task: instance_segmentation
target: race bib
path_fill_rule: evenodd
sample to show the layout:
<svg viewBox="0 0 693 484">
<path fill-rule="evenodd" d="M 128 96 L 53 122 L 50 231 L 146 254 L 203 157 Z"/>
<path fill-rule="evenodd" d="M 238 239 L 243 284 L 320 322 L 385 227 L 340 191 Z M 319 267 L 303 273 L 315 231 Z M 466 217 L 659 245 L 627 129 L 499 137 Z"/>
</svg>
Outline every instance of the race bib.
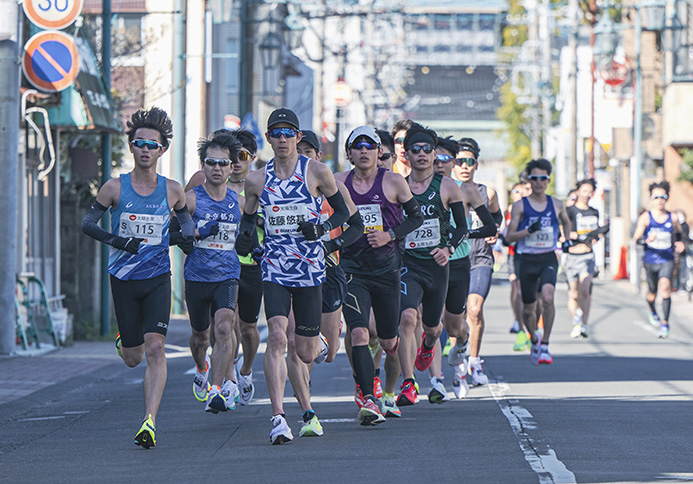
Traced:
<svg viewBox="0 0 693 484">
<path fill-rule="evenodd" d="M 479 217 L 473 209 L 470 209 L 469 211 L 471 222 L 471 229 L 473 230 L 480 229 L 483 225 L 483 223 Z"/>
<path fill-rule="evenodd" d="M 547 227 L 543 227 L 539 230 L 535 232 L 528 235 L 525 239 L 525 246 L 529 248 L 540 249 L 551 249 L 555 248 L 553 237 L 553 228 L 549 226 Z"/>
<path fill-rule="evenodd" d="M 598 227 L 598 216 L 576 216 L 576 224 L 575 231 L 577 232 L 579 240 L 583 240 L 587 234 L 597 229 Z"/>
<path fill-rule="evenodd" d="M 672 246 L 672 236 L 671 232 L 654 229 L 651 229 L 650 232 L 655 234 L 655 238 L 652 242 L 648 242 L 647 245 L 651 248 L 657 250 L 669 250 Z"/>
<path fill-rule="evenodd" d="M 196 247 L 201 248 L 228 251 L 234 250 L 236 237 L 237 225 L 238 224 L 232 223 L 219 222 L 219 231 L 216 235 L 208 237 L 202 240 L 198 241 Z M 205 221 L 202 220 L 198 221 L 198 228 L 199 228 L 205 225 Z"/>
<path fill-rule="evenodd" d="M 149 245 L 158 245 L 162 243 L 163 226 L 165 221 L 168 216 L 160 215 L 125 213 L 125 212 L 120 215 L 120 222 L 118 235 L 125 238 L 136 237 L 144 240 L 140 244 Z"/>
<path fill-rule="evenodd" d="M 308 208 L 306 204 L 288 204 L 286 205 L 273 205 L 265 207 L 265 231 L 267 234 L 280 235 L 290 235 L 295 236 L 302 235 L 298 231 L 298 225 L 302 222 L 308 220 Z"/>
<path fill-rule="evenodd" d="M 422 225 L 407 235 L 405 241 L 405 249 L 412 249 L 438 246 L 440 242 L 440 235 L 439 218 L 434 218 L 432 219 L 426 219 Z"/>
<path fill-rule="evenodd" d="M 376 204 L 369 204 L 365 205 L 360 205 L 357 207 L 364 223 L 364 234 L 370 229 L 373 230 L 383 231 L 383 219 L 380 205 Z"/>
</svg>

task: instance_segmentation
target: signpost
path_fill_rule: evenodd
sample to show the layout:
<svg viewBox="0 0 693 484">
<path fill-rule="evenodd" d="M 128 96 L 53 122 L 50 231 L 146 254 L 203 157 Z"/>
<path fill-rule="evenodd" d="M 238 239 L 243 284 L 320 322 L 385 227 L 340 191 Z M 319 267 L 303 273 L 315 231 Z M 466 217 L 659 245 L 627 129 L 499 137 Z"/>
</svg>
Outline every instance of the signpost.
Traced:
<svg viewBox="0 0 693 484">
<path fill-rule="evenodd" d="M 59 31 L 45 31 L 32 36 L 25 45 L 22 63 L 23 70 L 28 81 L 38 89 L 47 92 L 58 92 L 64 90 L 73 83 L 79 72 L 80 66 L 78 50 L 72 37 Z"/>
<path fill-rule="evenodd" d="M 26 15 L 33 24 L 44 29 L 62 29 L 72 24 L 81 13 L 83 6 L 83 0 L 25 0 L 23 4 L 24 11 Z"/>
</svg>

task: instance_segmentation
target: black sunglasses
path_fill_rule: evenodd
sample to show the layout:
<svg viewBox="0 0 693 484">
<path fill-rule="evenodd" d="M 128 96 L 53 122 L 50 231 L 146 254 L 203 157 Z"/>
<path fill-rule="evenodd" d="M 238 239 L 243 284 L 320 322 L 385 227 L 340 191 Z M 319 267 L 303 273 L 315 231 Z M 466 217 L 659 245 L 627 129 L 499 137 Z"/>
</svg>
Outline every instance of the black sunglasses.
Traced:
<svg viewBox="0 0 693 484">
<path fill-rule="evenodd" d="M 230 159 L 205 158 L 204 161 L 205 164 L 212 167 L 216 165 L 221 166 L 219 167 L 224 167 L 228 166 L 233 163 Z"/>
<path fill-rule="evenodd" d="M 293 128 L 289 128 L 283 127 L 281 128 L 273 128 L 268 130 L 269 136 L 272 138 L 279 138 L 283 135 L 286 138 L 292 138 L 297 136 L 297 131 Z"/>
<path fill-rule="evenodd" d="M 529 174 L 528 179 L 535 181 L 547 181 L 551 178 L 550 177 L 549 175 L 530 175 Z"/>
<path fill-rule="evenodd" d="M 399 138 L 395 138 L 395 140 L 394 140 L 396 144 L 403 144 L 404 142 L 405 137 L 397 137 Z"/>
<path fill-rule="evenodd" d="M 465 165 L 465 164 L 470 167 L 475 165 L 477 161 L 475 158 L 465 157 L 460 157 L 455 160 L 456 165 L 461 166 Z"/>
<path fill-rule="evenodd" d="M 653 200 L 660 199 L 664 200 L 668 200 L 668 195 L 651 195 L 650 199 Z"/>
<path fill-rule="evenodd" d="M 138 139 L 130 141 L 130 144 L 140 149 L 146 148 L 149 150 L 154 150 L 158 149 L 163 148 L 163 145 L 157 142 L 149 140 Z"/>
<path fill-rule="evenodd" d="M 366 141 L 360 141 L 355 143 L 354 143 L 349 147 L 352 149 L 359 149 L 365 148 L 368 150 L 373 150 L 377 148 L 379 146 L 375 143 L 373 143 Z"/>
<path fill-rule="evenodd" d="M 383 153 L 379 158 L 380 161 L 386 161 L 395 156 L 395 154 L 394 153 L 386 152 L 387 153 Z"/>
<path fill-rule="evenodd" d="M 434 148 L 430 145 L 429 144 L 426 144 L 422 145 L 414 145 L 407 149 L 410 151 L 414 154 L 418 154 L 423 150 L 424 153 L 429 154 L 433 151 Z"/>
</svg>

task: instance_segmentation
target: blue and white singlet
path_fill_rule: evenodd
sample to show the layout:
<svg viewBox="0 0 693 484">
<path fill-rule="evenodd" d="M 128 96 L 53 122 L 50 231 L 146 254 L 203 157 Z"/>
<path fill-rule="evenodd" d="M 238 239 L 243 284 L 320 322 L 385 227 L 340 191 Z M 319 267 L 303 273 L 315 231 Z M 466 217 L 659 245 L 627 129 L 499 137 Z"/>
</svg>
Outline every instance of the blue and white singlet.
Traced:
<svg viewBox="0 0 693 484">
<path fill-rule="evenodd" d="M 108 272 L 119 280 L 139 280 L 152 278 L 170 272 L 169 243 L 169 227 L 171 210 L 167 197 L 167 178 L 157 174 L 157 186 L 153 193 L 147 196 L 141 196 L 133 189 L 129 173 L 120 176 L 121 190 L 119 201 L 115 208 L 111 210 L 111 219 L 112 233 L 125 238 L 135 237 L 143 238 L 137 255 L 111 247 Z"/>
<path fill-rule="evenodd" d="M 294 172 L 288 179 L 281 179 L 276 176 L 274 170 L 274 158 L 265 166 L 265 182 L 263 191 L 258 200 L 264 212 L 265 239 L 262 263 L 263 280 L 287 287 L 310 287 L 322 284 L 325 279 L 325 263 L 323 246 L 321 240 L 309 241 L 297 230 L 300 222 L 309 221 L 319 225 L 322 197 L 314 197 L 310 192 L 306 182 L 306 176 L 309 159 L 300 154 Z"/>
<path fill-rule="evenodd" d="M 527 197 L 522 197 L 523 211 L 523 217 L 518 227 L 518 231 L 524 230 L 538 220 L 541 220 L 541 229 L 536 231 L 521 239 L 517 242 L 516 249 L 516 254 L 542 254 L 551 252 L 556 250 L 559 234 L 558 221 L 553 202 L 552 197 L 547 195 L 547 200 L 545 209 L 540 212 L 536 211 L 531 205 Z"/>
<path fill-rule="evenodd" d="M 217 201 L 211 198 L 202 185 L 193 188 L 196 198 L 195 210 L 192 216 L 193 221 L 198 229 L 210 222 L 217 221 L 219 225 L 219 233 L 196 242 L 195 247 L 190 255 L 186 258 L 184 268 L 184 277 L 186 281 L 205 282 L 218 282 L 230 279 L 238 279 L 240 275 L 240 263 L 234 247 L 241 216 L 237 195 L 233 190 L 226 188 L 226 197 L 221 201 Z"/>
<path fill-rule="evenodd" d="M 657 222 L 653 217 L 652 212 L 648 212 L 649 218 L 649 223 L 643 236 L 647 239 L 650 234 L 655 234 L 654 240 L 646 244 L 644 252 L 643 262 L 650 264 L 663 264 L 674 259 L 674 240 L 673 236 L 674 228 L 671 215 L 669 212 L 665 221 L 661 223 Z"/>
</svg>

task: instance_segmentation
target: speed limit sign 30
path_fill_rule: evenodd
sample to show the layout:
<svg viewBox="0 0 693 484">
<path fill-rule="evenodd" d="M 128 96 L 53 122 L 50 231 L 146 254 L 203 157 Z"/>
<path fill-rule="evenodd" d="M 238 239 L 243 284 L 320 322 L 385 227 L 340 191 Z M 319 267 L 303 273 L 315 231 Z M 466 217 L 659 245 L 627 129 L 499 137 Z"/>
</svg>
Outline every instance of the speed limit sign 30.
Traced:
<svg viewBox="0 0 693 484">
<path fill-rule="evenodd" d="M 46 29 L 62 29 L 72 24 L 81 13 L 84 0 L 24 0 L 23 7 L 26 15 L 32 23 L 39 27 Z"/>
</svg>

